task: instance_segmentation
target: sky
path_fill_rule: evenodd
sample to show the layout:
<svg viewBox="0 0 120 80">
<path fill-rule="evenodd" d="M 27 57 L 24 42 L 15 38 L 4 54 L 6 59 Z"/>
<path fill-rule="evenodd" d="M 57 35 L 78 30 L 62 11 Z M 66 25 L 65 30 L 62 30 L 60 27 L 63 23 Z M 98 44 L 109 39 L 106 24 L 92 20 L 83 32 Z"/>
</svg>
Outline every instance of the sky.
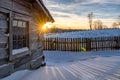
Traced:
<svg viewBox="0 0 120 80">
<path fill-rule="evenodd" d="M 93 22 L 97 20 L 101 20 L 105 26 L 106 25 L 108 27 L 112 27 L 113 22 L 115 22 L 117 17 L 120 15 L 120 0 L 43 0 L 44 2 L 44 3 L 50 12 L 53 17 L 55 21 L 54 23 L 56 26 L 57 27 L 71 29 L 89 29 L 89 25 L 88 21 L 89 23 L 87 16 L 89 13 L 93 12 Z"/>
</svg>

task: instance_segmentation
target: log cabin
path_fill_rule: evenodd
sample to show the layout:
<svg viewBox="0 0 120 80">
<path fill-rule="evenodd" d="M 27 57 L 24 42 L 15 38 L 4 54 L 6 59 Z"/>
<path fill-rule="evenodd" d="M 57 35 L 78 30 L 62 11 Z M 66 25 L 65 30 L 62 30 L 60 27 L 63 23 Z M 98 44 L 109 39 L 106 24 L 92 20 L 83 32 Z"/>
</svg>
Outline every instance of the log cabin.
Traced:
<svg viewBox="0 0 120 80">
<path fill-rule="evenodd" d="M 42 0 L 0 0 L 0 78 L 2 78 L 6 76 L 11 74 L 16 71 L 26 69 L 35 69 L 41 66 L 44 59 L 43 50 L 43 39 L 42 26 L 47 22 L 54 22 L 54 20 L 48 10 L 45 6 Z"/>
</svg>

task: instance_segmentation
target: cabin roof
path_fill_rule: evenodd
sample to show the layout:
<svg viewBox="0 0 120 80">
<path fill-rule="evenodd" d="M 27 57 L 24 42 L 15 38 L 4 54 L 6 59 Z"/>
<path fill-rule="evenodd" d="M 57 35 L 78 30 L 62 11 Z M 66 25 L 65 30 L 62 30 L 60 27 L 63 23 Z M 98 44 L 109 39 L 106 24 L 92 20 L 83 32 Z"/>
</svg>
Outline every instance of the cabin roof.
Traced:
<svg viewBox="0 0 120 80">
<path fill-rule="evenodd" d="M 36 1 L 39 5 L 43 11 L 47 16 L 49 19 L 49 21 L 54 22 L 54 20 L 47 8 L 45 6 L 42 0 L 36 0 Z"/>
</svg>

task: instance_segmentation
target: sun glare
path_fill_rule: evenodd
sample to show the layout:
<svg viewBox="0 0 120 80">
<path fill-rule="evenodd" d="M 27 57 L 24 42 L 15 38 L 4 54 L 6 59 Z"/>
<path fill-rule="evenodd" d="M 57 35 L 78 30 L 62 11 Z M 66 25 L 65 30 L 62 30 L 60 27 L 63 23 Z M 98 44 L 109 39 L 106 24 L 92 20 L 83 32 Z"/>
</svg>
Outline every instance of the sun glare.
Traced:
<svg viewBox="0 0 120 80">
<path fill-rule="evenodd" d="M 44 31 L 46 29 L 46 25 L 44 25 L 43 27 Z"/>
<path fill-rule="evenodd" d="M 52 27 L 52 24 L 51 23 L 47 23 L 46 24 L 45 23 L 43 27 L 44 31 L 46 29 L 48 29 Z"/>
</svg>

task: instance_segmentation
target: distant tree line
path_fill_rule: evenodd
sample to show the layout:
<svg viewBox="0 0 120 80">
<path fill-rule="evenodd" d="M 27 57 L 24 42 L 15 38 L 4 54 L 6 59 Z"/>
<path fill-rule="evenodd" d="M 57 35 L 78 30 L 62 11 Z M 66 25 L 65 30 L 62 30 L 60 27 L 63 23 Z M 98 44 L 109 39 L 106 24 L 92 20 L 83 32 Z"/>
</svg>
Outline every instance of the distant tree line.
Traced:
<svg viewBox="0 0 120 80">
<path fill-rule="evenodd" d="M 93 25 L 95 30 L 100 29 L 106 29 L 107 28 L 106 24 L 105 26 L 101 20 L 97 20 L 95 21 L 94 21 Z"/>
<path fill-rule="evenodd" d="M 90 30 L 95 29 L 95 30 L 100 29 L 105 29 L 109 28 L 105 25 L 103 23 L 101 20 L 97 20 L 93 22 L 93 12 L 92 12 L 90 13 L 89 13 L 87 17 L 88 17 L 89 24 Z M 112 28 L 120 28 L 120 16 L 118 16 L 116 20 L 112 25 Z"/>
<path fill-rule="evenodd" d="M 118 16 L 116 21 L 112 24 L 113 28 L 120 28 L 120 16 Z"/>
</svg>

